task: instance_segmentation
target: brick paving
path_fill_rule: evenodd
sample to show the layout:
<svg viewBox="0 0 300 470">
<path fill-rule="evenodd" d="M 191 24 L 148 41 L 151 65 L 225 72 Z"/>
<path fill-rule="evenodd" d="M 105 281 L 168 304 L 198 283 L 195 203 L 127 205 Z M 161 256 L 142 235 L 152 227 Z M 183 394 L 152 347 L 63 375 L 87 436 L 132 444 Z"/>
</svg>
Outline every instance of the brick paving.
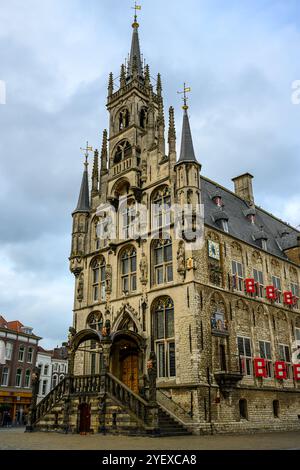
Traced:
<svg viewBox="0 0 300 470">
<path fill-rule="evenodd" d="M 78 435 L 68 435 L 56 433 L 43 433 L 39 432 L 31 433 L 24 433 L 24 428 L 10 428 L 6 429 L 0 428 L 0 450 L 129 450 L 133 449 L 140 450 L 236 450 L 260 450 L 283 449 L 295 449 L 300 450 L 300 432 L 272 433 L 248 435 L 227 435 L 172 437 L 153 438 L 141 437 L 117 436 L 109 435 L 103 436 L 98 434 L 82 436 Z"/>
</svg>

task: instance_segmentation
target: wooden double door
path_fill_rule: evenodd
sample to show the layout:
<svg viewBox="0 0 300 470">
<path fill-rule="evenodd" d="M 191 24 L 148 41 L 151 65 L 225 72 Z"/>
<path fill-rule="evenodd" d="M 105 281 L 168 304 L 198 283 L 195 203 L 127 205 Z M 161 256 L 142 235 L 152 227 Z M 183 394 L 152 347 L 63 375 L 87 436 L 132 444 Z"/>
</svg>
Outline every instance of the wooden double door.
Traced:
<svg viewBox="0 0 300 470">
<path fill-rule="evenodd" d="M 139 371 L 138 362 L 138 355 L 136 354 L 130 354 L 121 361 L 121 379 L 123 383 L 127 386 L 133 391 L 138 394 L 139 390 L 138 383 L 138 369 Z"/>
</svg>

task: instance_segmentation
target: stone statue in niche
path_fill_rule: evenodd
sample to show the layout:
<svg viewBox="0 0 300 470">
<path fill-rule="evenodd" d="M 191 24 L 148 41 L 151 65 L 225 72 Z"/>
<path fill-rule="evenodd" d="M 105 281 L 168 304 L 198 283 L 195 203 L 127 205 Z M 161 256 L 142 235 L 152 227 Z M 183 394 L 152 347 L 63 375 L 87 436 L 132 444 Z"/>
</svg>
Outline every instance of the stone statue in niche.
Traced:
<svg viewBox="0 0 300 470">
<path fill-rule="evenodd" d="M 140 277 L 141 283 L 145 285 L 147 283 L 148 279 L 148 267 L 147 258 L 144 252 L 142 255 L 140 263 L 140 271 L 141 275 Z"/>
<path fill-rule="evenodd" d="M 184 243 L 182 242 L 180 242 L 177 253 L 177 271 L 182 274 L 185 272 L 185 252 Z"/>
<path fill-rule="evenodd" d="M 77 291 L 77 299 L 80 303 L 83 299 L 84 289 L 84 284 L 83 275 L 81 275 L 78 280 Z"/>
<path fill-rule="evenodd" d="M 112 267 L 109 263 L 106 267 L 105 275 L 106 283 L 106 291 L 107 293 L 111 293 L 112 289 Z"/>
</svg>

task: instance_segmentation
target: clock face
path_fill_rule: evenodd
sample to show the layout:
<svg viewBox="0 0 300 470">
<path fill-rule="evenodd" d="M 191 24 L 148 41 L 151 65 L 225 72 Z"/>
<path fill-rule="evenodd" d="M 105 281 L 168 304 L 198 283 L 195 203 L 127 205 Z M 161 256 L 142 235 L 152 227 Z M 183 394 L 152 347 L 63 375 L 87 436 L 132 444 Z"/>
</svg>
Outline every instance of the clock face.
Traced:
<svg viewBox="0 0 300 470">
<path fill-rule="evenodd" d="M 214 259 L 220 260 L 220 248 L 219 243 L 209 240 L 208 243 L 208 253 L 209 257 L 213 258 Z"/>
</svg>

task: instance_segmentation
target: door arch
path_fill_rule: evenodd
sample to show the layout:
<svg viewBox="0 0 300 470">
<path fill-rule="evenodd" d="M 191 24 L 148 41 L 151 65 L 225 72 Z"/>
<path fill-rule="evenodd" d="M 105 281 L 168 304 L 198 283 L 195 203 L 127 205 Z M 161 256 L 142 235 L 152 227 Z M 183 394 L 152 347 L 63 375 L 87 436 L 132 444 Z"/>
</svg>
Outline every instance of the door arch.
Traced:
<svg viewBox="0 0 300 470">
<path fill-rule="evenodd" d="M 130 331 L 118 331 L 113 339 L 113 342 L 111 350 L 110 369 L 111 373 L 114 375 L 133 391 L 138 394 L 140 391 L 140 385 L 139 383 L 141 378 L 143 367 L 143 353 L 138 340 L 139 335 Z"/>
</svg>

